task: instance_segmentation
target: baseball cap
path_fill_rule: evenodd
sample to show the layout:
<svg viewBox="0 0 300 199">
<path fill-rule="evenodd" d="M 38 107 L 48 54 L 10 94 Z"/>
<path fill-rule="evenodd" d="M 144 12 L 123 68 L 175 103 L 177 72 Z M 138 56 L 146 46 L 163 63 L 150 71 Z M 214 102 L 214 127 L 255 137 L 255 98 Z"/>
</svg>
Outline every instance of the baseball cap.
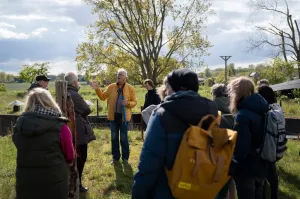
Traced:
<svg viewBox="0 0 300 199">
<path fill-rule="evenodd" d="M 36 76 L 36 81 L 49 81 L 52 79 L 50 78 L 49 78 L 45 75 L 40 75 Z"/>
</svg>

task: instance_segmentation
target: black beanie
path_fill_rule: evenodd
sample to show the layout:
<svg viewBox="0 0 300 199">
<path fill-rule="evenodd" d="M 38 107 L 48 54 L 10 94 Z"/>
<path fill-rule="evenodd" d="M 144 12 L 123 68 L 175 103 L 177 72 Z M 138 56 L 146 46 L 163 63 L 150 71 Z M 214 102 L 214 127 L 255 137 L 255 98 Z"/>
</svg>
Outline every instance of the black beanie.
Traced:
<svg viewBox="0 0 300 199">
<path fill-rule="evenodd" d="M 168 75 L 168 82 L 169 84 L 172 88 L 174 92 L 176 92 L 182 90 L 190 90 L 196 92 L 198 92 L 199 86 L 198 75 L 190 70 L 183 68 L 184 69 L 179 69 L 175 70 Z"/>
<path fill-rule="evenodd" d="M 271 87 L 267 86 L 263 86 L 258 88 L 258 92 L 261 96 L 265 98 L 266 101 L 270 104 L 276 103 L 277 102 L 275 93 Z"/>
</svg>

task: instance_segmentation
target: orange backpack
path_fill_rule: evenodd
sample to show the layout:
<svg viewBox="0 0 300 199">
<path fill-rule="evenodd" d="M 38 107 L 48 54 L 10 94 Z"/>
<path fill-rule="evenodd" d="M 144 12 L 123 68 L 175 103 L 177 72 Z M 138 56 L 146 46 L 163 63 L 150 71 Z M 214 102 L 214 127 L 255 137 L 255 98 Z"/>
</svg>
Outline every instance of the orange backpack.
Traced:
<svg viewBox="0 0 300 199">
<path fill-rule="evenodd" d="M 218 192 L 219 192 L 229 179 L 228 172 L 232 157 L 237 136 L 237 132 L 227 129 L 219 128 L 221 117 L 220 112 L 217 119 L 214 115 L 208 115 L 202 118 L 197 126 L 191 126 L 186 130 L 177 153 L 175 162 L 171 170 L 166 170 L 169 186 L 174 197 L 180 199 L 192 199 L 197 198 L 210 199 L 214 199 Z M 203 129 L 202 125 L 205 120 L 210 118 L 214 119 L 207 130 Z"/>
</svg>

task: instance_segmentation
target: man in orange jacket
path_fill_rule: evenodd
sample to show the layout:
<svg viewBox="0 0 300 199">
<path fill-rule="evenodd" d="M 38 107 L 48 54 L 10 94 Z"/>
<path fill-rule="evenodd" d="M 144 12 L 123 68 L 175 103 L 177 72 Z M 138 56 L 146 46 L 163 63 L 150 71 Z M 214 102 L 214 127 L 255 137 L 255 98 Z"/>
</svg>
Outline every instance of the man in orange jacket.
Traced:
<svg viewBox="0 0 300 199">
<path fill-rule="evenodd" d="M 131 119 L 131 109 L 135 107 L 137 103 L 136 98 L 135 88 L 126 82 L 127 76 L 127 71 L 123 69 L 119 69 L 117 75 L 117 83 L 110 84 L 104 92 L 99 87 L 98 83 L 92 82 L 91 87 L 95 89 L 96 93 L 100 99 L 104 101 L 108 99 L 108 115 L 107 117 L 110 122 L 111 133 L 112 151 L 113 161 L 112 159 L 112 164 L 116 164 L 120 159 L 119 138 L 120 134 L 120 142 L 122 149 L 122 159 L 123 163 L 128 164 L 129 155 L 130 151 L 129 150 L 128 133 L 127 124 Z"/>
</svg>

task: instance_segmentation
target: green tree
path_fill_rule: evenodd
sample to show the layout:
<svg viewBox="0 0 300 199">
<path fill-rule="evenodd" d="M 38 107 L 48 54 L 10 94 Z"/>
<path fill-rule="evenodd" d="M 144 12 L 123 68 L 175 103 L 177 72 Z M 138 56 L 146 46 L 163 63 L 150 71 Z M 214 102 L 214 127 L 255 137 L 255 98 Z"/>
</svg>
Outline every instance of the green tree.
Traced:
<svg viewBox="0 0 300 199">
<path fill-rule="evenodd" d="M 276 84 L 284 82 L 292 78 L 294 70 L 294 67 L 295 63 L 291 62 L 287 62 L 284 60 L 280 58 L 276 58 L 271 61 L 263 65 L 264 64 L 261 64 L 256 67 L 256 71 L 260 73 L 260 77 L 266 79 L 271 83 L 269 84 Z"/>
<path fill-rule="evenodd" d="M 0 72 L 0 83 L 5 83 L 5 79 L 6 75 L 5 72 Z"/>
<path fill-rule="evenodd" d="M 218 83 L 225 83 L 225 71 L 224 70 L 220 72 L 219 72 L 215 79 L 215 82 Z"/>
<path fill-rule="evenodd" d="M 204 74 L 205 77 L 207 78 L 212 77 L 212 73 L 210 69 L 207 67 L 205 67 Z"/>
<path fill-rule="evenodd" d="M 16 77 L 12 74 L 6 74 L 5 77 L 5 82 L 10 83 L 14 82 L 16 80 L 14 78 Z"/>
<path fill-rule="evenodd" d="M 234 63 L 231 63 L 229 64 L 227 70 L 228 68 L 228 76 L 230 76 L 231 77 L 236 75 L 236 71 Z"/>
<path fill-rule="evenodd" d="M 21 70 L 19 73 L 19 78 L 23 80 L 25 82 L 33 83 L 34 82 L 37 75 L 48 75 L 48 71 L 50 67 L 49 66 L 50 63 L 48 62 L 44 62 L 40 63 L 36 63 L 32 64 L 33 65 L 27 64 L 23 65 Z"/>
<path fill-rule="evenodd" d="M 176 58 L 180 63 L 188 63 L 195 57 L 199 58 L 207 54 L 207 49 L 211 46 L 207 39 L 202 33 L 206 19 L 213 13 L 210 8 L 211 4 L 207 1 L 199 0 L 178 1 L 170 0 L 145 0 L 141 1 L 131 0 L 84 0 L 89 4 L 93 6 L 93 12 L 99 17 L 96 21 L 90 28 L 87 35 L 88 41 L 81 43 L 78 47 L 76 61 L 79 70 L 90 70 L 95 71 L 103 69 L 108 65 L 119 67 L 123 64 L 116 59 L 116 54 L 120 53 L 130 55 L 130 59 L 136 64 L 143 79 L 151 78 L 155 83 L 162 74 L 170 71 L 172 58 Z"/>
<path fill-rule="evenodd" d="M 65 74 L 63 73 L 61 73 L 56 76 L 56 80 L 64 80 L 64 78 Z"/>
</svg>

